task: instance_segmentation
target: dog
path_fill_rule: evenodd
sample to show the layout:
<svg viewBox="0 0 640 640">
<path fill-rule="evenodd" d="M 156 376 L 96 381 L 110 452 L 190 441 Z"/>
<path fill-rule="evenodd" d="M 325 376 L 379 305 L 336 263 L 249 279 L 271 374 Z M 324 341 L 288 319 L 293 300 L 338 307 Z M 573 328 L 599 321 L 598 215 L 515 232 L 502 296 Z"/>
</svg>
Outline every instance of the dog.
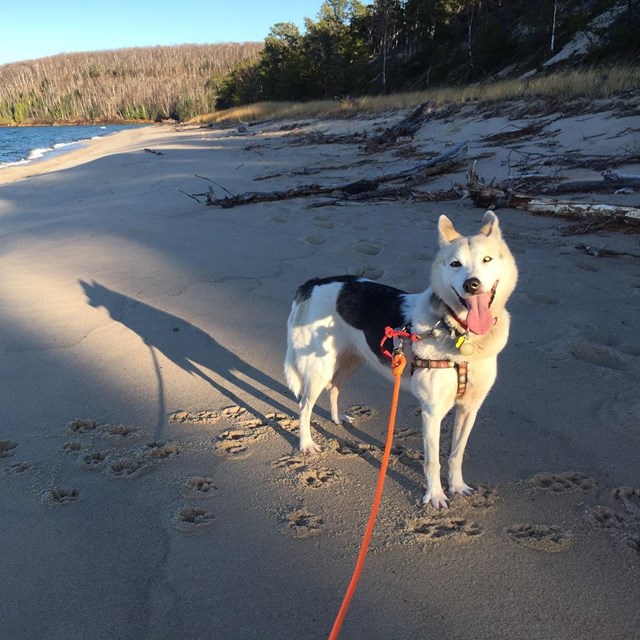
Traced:
<svg viewBox="0 0 640 640">
<path fill-rule="evenodd" d="M 515 288 L 518 276 L 516 263 L 503 237 L 497 216 L 491 211 L 486 211 L 479 234 L 465 237 L 458 233 L 449 218 L 443 215 L 438 220 L 439 249 L 432 266 L 429 287 L 421 293 L 414 294 L 356 276 L 346 275 L 310 280 L 297 289 L 287 324 L 287 346 L 284 369 L 288 387 L 300 400 L 300 450 L 307 455 L 321 450 L 313 440 L 310 426 L 311 412 L 322 390 L 329 390 L 331 420 L 338 424 L 352 421 L 338 410 L 338 398 L 345 382 L 366 361 L 382 372 L 390 372 L 389 360 L 380 347 L 388 326 L 410 336 L 413 355 L 411 388 L 420 403 L 423 427 L 424 467 L 427 488 L 422 501 L 437 509 L 446 508 L 450 499 L 443 490 L 440 475 L 439 445 L 441 422 L 452 407 L 456 406 L 452 444 L 448 463 L 448 490 L 451 497 L 457 494 L 470 495 L 474 490 L 463 481 L 462 464 L 464 451 L 479 410 L 496 379 L 498 355 L 507 344 L 510 320 L 505 304 Z"/>
</svg>

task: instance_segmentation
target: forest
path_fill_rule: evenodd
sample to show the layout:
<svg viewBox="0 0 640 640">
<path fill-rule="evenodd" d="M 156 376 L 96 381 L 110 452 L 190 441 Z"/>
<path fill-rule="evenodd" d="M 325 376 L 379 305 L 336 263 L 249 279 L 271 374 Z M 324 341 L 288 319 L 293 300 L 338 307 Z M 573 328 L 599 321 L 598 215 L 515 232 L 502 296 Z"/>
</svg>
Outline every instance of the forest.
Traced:
<svg viewBox="0 0 640 640">
<path fill-rule="evenodd" d="M 184 120 L 195 115 L 214 111 L 218 84 L 241 61 L 255 61 L 262 47 L 260 43 L 223 44 L 133 48 L 98 52 L 64 54 L 0 66 L 0 124 L 98 122 Z"/>
<path fill-rule="evenodd" d="M 640 60 L 640 12 L 638 0 L 378 0 L 366 5 L 359 0 L 324 0 L 315 18 L 307 18 L 302 32 L 292 23 L 274 23 L 263 43 L 239 43 L 138 48 L 88 53 L 66 54 L 0 66 L 0 124 L 185 120 L 218 110 L 265 101 L 300 101 L 346 99 L 493 81 L 562 71 L 568 67 L 590 68 L 619 66 L 636 67 Z"/>
<path fill-rule="evenodd" d="M 564 62 L 553 65 L 553 72 L 569 65 L 637 64 L 640 56 L 640 18 L 637 0 L 616 1 L 610 0 L 480 0 L 377 0 L 366 6 L 358 0 L 325 0 L 315 21 L 307 19 L 303 34 L 291 22 L 273 25 L 257 60 L 239 64 L 220 87 L 217 107 L 222 108 L 266 100 L 308 100 L 423 90 L 444 85 L 456 85 L 518 76 L 533 70 L 552 71 L 543 66 L 573 40 L 586 43 Z"/>
</svg>

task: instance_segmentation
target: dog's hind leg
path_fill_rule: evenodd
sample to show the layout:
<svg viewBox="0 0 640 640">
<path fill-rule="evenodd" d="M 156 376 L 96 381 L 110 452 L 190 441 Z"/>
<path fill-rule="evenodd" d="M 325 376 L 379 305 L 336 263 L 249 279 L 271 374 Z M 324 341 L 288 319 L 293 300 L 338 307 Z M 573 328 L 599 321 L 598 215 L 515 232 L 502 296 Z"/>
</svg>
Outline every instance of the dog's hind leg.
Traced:
<svg viewBox="0 0 640 640">
<path fill-rule="evenodd" d="M 351 424 L 353 423 L 352 419 L 344 413 L 340 413 L 338 405 L 339 394 L 344 384 L 363 363 L 363 359 L 355 353 L 346 351 L 339 355 L 337 359 L 335 372 L 328 389 L 330 397 L 331 415 L 331 419 L 336 424 L 346 423 Z"/>
<path fill-rule="evenodd" d="M 312 437 L 310 424 L 313 408 L 322 390 L 327 387 L 328 381 L 319 375 L 305 376 L 304 388 L 300 402 L 300 440 L 299 447 L 301 452 L 307 454 L 317 453 L 321 451 L 321 447 L 315 443 Z"/>
</svg>

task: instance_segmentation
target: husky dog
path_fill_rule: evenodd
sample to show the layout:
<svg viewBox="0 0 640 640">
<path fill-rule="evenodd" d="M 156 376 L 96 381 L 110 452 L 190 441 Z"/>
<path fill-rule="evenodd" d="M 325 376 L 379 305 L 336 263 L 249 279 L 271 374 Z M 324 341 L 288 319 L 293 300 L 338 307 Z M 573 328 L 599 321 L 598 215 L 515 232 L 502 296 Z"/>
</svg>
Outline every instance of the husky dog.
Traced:
<svg viewBox="0 0 640 640">
<path fill-rule="evenodd" d="M 427 488 L 422 503 L 445 509 L 449 499 L 443 491 L 440 475 L 439 445 L 441 421 L 455 404 L 456 411 L 448 472 L 448 493 L 470 495 L 473 489 L 464 482 L 462 474 L 463 454 L 478 411 L 497 377 L 497 356 L 507 344 L 510 320 L 504 305 L 516 286 L 517 269 L 514 259 L 502 236 L 498 218 L 489 210 L 483 217 L 480 233 L 469 237 L 460 236 L 447 216 L 440 216 L 438 226 L 440 249 L 433 263 L 429 288 L 416 295 L 355 276 L 338 276 L 308 281 L 297 290 L 289 318 L 285 373 L 288 386 L 300 400 L 300 451 L 309 454 L 320 452 L 320 448 L 311 438 L 310 419 L 314 404 L 323 389 L 327 389 L 330 397 L 331 418 L 336 424 L 350 419 L 338 411 L 338 397 L 343 384 L 366 361 L 380 370 L 390 372 L 389 361 L 380 348 L 387 327 L 402 329 L 410 335 L 413 354 L 411 388 L 421 405 L 425 459 L 424 466 Z"/>
</svg>

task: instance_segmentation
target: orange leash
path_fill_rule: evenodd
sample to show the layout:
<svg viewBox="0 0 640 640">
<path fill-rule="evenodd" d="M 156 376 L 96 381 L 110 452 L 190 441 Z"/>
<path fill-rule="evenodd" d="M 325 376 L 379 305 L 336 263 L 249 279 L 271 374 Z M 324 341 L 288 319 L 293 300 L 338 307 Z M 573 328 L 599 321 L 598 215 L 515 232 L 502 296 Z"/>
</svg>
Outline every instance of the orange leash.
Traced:
<svg viewBox="0 0 640 640">
<path fill-rule="evenodd" d="M 398 402 L 401 378 L 406 362 L 405 356 L 402 351 L 394 352 L 391 365 L 395 380 L 388 426 L 387 437 L 371 512 L 362 542 L 354 571 L 329 637 L 329 640 L 337 640 L 340 630 L 356 588 L 363 568 L 382 495 L 392 442 Z"/>
</svg>

